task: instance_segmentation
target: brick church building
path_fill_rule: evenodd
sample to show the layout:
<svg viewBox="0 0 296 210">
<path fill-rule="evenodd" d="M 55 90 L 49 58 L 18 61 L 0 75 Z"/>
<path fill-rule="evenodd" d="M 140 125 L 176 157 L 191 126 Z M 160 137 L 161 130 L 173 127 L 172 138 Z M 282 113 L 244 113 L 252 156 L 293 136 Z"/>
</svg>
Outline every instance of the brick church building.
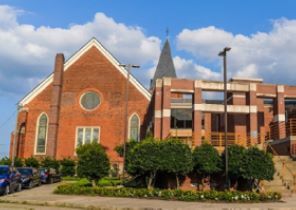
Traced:
<svg viewBox="0 0 296 210">
<path fill-rule="evenodd" d="M 75 157 L 75 149 L 79 145 L 95 141 L 100 143 L 106 150 L 113 164 L 121 164 L 122 160 L 113 149 L 124 142 L 127 138 L 139 141 L 150 131 L 157 139 L 165 139 L 169 137 L 177 137 L 193 147 L 197 146 L 204 142 L 209 142 L 219 149 L 224 147 L 223 101 L 219 98 L 209 100 L 203 96 L 208 92 L 223 92 L 223 85 L 222 81 L 209 81 L 194 79 L 185 79 L 177 78 L 168 39 L 164 45 L 159 60 L 154 77 L 151 81 L 150 90 L 146 89 L 137 79 L 124 68 L 114 56 L 95 39 L 92 39 L 65 62 L 63 54 L 56 55 L 53 73 L 30 92 L 19 102 L 16 135 L 12 134 L 10 152 L 11 156 L 14 147 L 15 155 L 22 158 L 49 156 L 59 159 L 66 157 Z M 239 144 L 245 146 L 257 145 L 262 146 L 267 142 L 275 145 L 283 154 L 294 154 L 296 150 L 294 143 L 296 139 L 296 86 L 265 84 L 261 79 L 233 78 L 228 81 L 227 87 L 228 95 L 228 144 Z M 126 113 L 126 103 L 128 108 Z"/>
</svg>

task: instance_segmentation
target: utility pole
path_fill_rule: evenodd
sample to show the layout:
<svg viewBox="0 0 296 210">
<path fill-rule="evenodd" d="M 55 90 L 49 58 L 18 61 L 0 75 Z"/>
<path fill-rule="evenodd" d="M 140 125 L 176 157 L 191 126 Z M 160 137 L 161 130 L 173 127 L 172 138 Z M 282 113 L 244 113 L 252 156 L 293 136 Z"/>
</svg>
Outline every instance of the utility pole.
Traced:
<svg viewBox="0 0 296 210">
<path fill-rule="evenodd" d="M 229 189 L 229 185 L 228 168 L 228 141 L 227 136 L 228 128 L 228 124 L 227 105 L 227 58 L 227 52 L 231 50 L 231 48 L 229 47 L 225 47 L 218 55 L 223 57 L 223 66 L 224 84 L 224 135 L 225 153 L 225 173 L 226 185 L 227 189 Z"/>
<path fill-rule="evenodd" d="M 18 116 L 19 112 L 22 107 L 22 105 L 21 107 L 18 103 L 17 108 L 16 121 L 15 125 L 14 134 L 13 140 L 12 151 L 12 156 L 11 167 L 13 168 L 15 164 L 16 146 L 17 147 L 18 142 L 16 142 L 18 139 Z"/>
<path fill-rule="evenodd" d="M 124 122 L 125 120 L 124 127 L 124 135 L 123 152 L 123 176 L 125 175 L 125 171 L 126 153 L 126 144 L 128 140 L 128 109 L 129 91 L 129 87 L 128 89 L 130 78 L 130 73 L 132 68 L 140 68 L 140 66 L 139 65 L 125 64 L 121 64 L 118 66 L 124 67 L 127 71 L 127 75 L 125 95 L 125 111 Z"/>
</svg>

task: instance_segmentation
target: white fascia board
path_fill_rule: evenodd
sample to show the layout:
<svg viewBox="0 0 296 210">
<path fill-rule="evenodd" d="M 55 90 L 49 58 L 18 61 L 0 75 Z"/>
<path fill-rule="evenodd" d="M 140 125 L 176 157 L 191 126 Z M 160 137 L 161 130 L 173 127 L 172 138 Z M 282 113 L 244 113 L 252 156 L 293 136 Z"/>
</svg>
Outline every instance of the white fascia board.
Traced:
<svg viewBox="0 0 296 210">
<path fill-rule="evenodd" d="M 64 72 L 74 63 L 87 51 L 92 47 L 94 46 L 95 47 L 107 58 L 109 62 L 115 66 L 117 70 L 123 74 L 126 79 L 128 76 L 128 74 L 127 70 L 123 67 L 119 66 L 119 64 L 120 64 L 110 52 L 104 48 L 100 42 L 99 42 L 94 38 L 93 38 L 79 50 L 73 55 L 68 59 L 64 65 Z M 18 104 L 21 106 L 23 106 L 27 104 L 33 99 L 49 85 L 53 80 L 53 73 L 50 75 L 23 98 Z M 145 97 L 149 102 L 151 99 L 151 95 L 149 91 L 142 85 L 138 82 L 132 74 L 130 74 L 130 81 Z"/>
</svg>

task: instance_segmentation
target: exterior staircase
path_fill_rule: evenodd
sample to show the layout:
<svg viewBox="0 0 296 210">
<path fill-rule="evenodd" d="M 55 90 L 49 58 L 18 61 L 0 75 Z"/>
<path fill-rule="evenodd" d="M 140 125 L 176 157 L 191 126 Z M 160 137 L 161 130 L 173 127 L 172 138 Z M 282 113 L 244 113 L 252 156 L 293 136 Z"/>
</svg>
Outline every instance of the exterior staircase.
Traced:
<svg viewBox="0 0 296 210">
<path fill-rule="evenodd" d="M 282 193 L 283 196 L 288 197 L 286 196 L 290 196 L 295 192 L 296 166 L 296 161 L 294 161 L 288 156 L 274 156 L 273 159 L 275 165 L 275 169 L 276 171 L 274 175 L 274 179 L 272 181 L 268 182 L 269 181 L 264 181 L 263 184 L 265 191 L 274 191 Z"/>
</svg>

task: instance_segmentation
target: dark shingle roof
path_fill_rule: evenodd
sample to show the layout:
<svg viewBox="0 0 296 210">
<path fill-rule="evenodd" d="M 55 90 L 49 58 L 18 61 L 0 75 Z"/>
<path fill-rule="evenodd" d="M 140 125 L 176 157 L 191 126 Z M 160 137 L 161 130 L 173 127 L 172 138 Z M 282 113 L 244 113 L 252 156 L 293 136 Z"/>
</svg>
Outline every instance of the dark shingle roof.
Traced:
<svg viewBox="0 0 296 210">
<path fill-rule="evenodd" d="M 167 39 L 165 43 L 161 52 L 157 67 L 155 72 L 154 77 L 151 84 L 151 90 L 155 85 L 156 79 L 166 77 L 171 77 L 175 78 L 176 77 L 176 73 L 172 57 L 170 45 L 168 39 Z"/>
</svg>

